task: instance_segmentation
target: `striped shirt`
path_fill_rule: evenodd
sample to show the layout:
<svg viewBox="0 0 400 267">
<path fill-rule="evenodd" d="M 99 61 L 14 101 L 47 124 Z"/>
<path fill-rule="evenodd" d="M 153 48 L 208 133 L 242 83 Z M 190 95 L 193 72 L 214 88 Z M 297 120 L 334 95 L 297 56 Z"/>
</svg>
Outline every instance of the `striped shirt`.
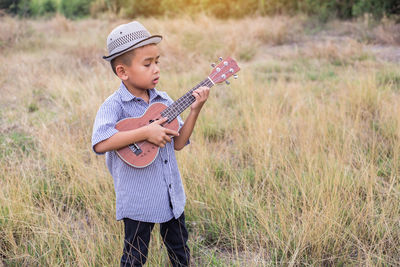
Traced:
<svg viewBox="0 0 400 267">
<path fill-rule="evenodd" d="M 160 149 L 158 154 L 153 163 L 146 167 L 142 168 L 135 168 L 128 165 L 119 158 L 115 151 L 110 151 L 105 153 L 106 165 L 113 178 L 116 197 L 116 219 L 120 220 L 124 218 L 147 222 L 160 223 L 168 221 L 174 217 L 177 218 L 183 213 L 186 198 L 175 156 L 173 140 L 171 143 L 167 143 L 165 147 Z M 92 139 L 92 149 L 98 143 L 109 138 L 113 135 L 118 132 L 115 128 L 116 123 L 122 119 L 129 117 L 141 117 L 150 105 L 157 102 L 160 102 L 168 106 L 174 101 L 164 92 L 153 89 L 148 90 L 150 98 L 149 104 L 142 99 L 131 94 L 122 82 L 119 89 L 106 99 L 99 109 L 97 113 L 93 128 Z M 180 128 L 183 124 L 182 118 L 178 117 Z"/>
</svg>

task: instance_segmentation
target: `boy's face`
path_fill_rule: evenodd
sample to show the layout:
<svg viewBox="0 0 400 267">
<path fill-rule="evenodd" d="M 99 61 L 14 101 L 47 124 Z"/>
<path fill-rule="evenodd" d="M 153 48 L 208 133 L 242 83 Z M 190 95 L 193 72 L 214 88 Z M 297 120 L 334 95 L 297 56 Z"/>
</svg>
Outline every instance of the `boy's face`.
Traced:
<svg viewBox="0 0 400 267">
<path fill-rule="evenodd" d="M 122 64 L 123 68 L 122 74 L 118 75 L 124 82 L 128 89 L 135 91 L 138 90 L 145 90 L 154 88 L 158 82 L 160 74 L 160 70 L 158 64 L 158 62 L 160 55 L 157 45 L 146 45 L 146 46 L 135 49 L 133 57 L 131 58 L 131 62 L 130 66 Z M 117 67 L 117 73 L 118 71 L 118 65 Z"/>
</svg>

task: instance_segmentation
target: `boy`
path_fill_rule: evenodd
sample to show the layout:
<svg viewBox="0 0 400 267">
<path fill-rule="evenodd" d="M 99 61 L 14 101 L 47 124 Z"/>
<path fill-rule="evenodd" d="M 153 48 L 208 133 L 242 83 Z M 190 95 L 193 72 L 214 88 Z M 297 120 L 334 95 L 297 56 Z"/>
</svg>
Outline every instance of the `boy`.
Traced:
<svg viewBox="0 0 400 267">
<path fill-rule="evenodd" d="M 196 99 L 184 124 L 178 116 L 180 130 L 177 132 L 160 126 L 168 119 L 162 119 L 137 129 L 126 131 L 119 131 L 115 129 L 115 124 L 122 119 L 129 117 L 140 117 L 152 103 L 159 102 L 169 105 L 173 102 L 165 92 L 154 89 L 160 77 L 158 62 L 160 55 L 157 45 L 163 38 L 159 35 L 151 35 L 140 22 L 133 22 L 121 25 L 114 29 L 107 38 L 108 56 L 102 57 L 111 63 L 113 71 L 122 81 L 118 90 L 105 100 L 97 114 L 93 128 L 92 143 L 93 150 L 99 154 L 106 153 L 106 164 L 114 180 L 116 196 L 116 218 L 124 221 L 125 235 L 123 253 L 121 260 L 121 266 L 142 266 L 146 261 L 150 236 L 155 223 L 160 223 L 160 231 L 171 262 L 173 266 L 189 266 L 190 254 L 187 244 L 188 234 L 185 224 L 184 210 L 185 200 L 185 195 L 174 152 L 183 148 L 188 142 L 200 111 L 209 94 L 209 88 L 202 87 L 194 91 L 193 95 Z M 123 162 L 116 154 L 115 150 L 143 140 L 150 142 L 160 147 L 160 151 L 153 163 L 143 168 L 134 168 Z"/>
</svg>

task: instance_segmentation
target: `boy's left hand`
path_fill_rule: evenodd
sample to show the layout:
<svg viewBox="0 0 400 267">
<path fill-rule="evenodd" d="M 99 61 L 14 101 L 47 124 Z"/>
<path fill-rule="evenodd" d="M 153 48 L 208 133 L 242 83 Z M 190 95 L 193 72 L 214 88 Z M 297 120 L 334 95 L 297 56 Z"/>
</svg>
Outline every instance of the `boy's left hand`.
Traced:
<svg viewBox="0 0 400 267">
<path fill-rule="evenodd" d="M 203 86 L 193 91 L 192 95 L 196 98 L 196 100 L 191 106 L 191 110 L 194 111 L 199 112 L 206 101 L 208 99 L 210 88 L 206 87 L 207 86 Z"/>
</svg>

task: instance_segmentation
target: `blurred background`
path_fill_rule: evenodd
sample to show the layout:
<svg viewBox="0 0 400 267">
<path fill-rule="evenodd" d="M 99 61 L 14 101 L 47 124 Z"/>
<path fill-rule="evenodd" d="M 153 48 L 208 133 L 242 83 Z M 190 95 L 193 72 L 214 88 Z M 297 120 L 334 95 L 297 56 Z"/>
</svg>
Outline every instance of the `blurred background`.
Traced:
<svg viewBox="0 0 400 267">
<path fill-rule="evenodd" d="M 237 18 L 254 15 L 291 14 L 301 13 L 316 16 L 322 20 L 335 18 L 348 19 L 360 16 L 366 13 L 371 14 L 376 18 L 380 18 L 385 15 L 388 16 L 400 13 L 400 2 L 396 0 L 353 0 L 349 1 L 341 0 L 230 0 L 128 0 L 124 1 L 120 0 L 0 0 L 0 8 L 11 14 L 34 17 L 39 16 L 49 16 L 57 12 L 69 18 L 74 18 L 86 16 L 90 16 L 95 17 L 104 12 L 109 12 L 118 15 L 122 15 L 130 17 L 147 16 L 189 14 L 195 14 L 201 12 L 220 18 Z"/>
</svg>

